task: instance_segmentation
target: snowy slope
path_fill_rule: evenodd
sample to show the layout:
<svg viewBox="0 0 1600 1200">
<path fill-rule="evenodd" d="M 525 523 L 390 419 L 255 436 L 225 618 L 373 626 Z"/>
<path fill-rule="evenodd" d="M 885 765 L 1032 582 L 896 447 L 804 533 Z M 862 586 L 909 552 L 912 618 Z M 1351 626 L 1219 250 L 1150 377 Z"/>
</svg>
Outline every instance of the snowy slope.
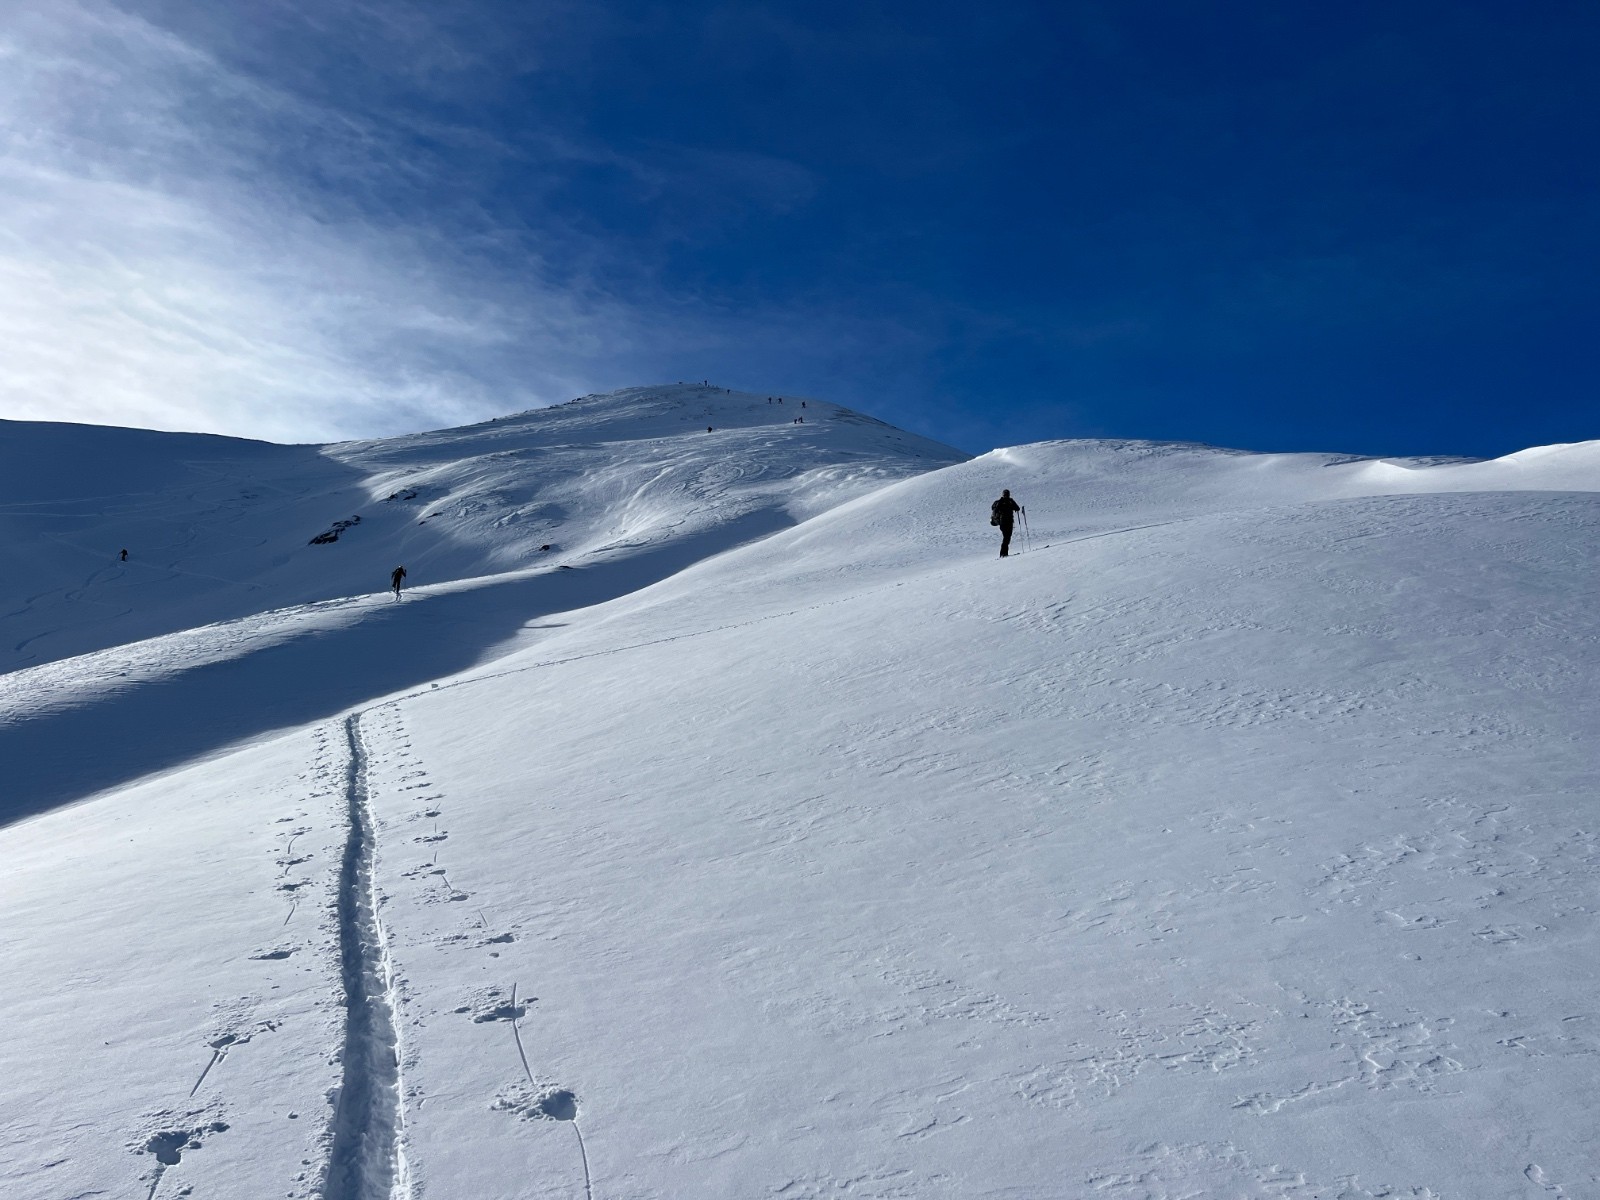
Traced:
<svg viewBox="0 0 1600 1200">
<path fill-rule="evenodd" d="M 0 1161 L 6 1195 L 296 1196 L 1573 1197 L 1599 1194 L 1596 971 L 1600 844 L 1594 824 L 1600 444 L 1545 448 L 1489 463 L 1380 462 L 1137 443 L 1060 442 L 1004 450 L 861 494 L 782 532 L 628 588 L 621 568 L 534 572 L 562 594 L 466 579 L 403 605 L 364 599 L 212 627 L 12 674 L 0 725 L 58 761 L 40 780 L 95 778 L 69 757 L 100 697 L 124 695 L 128 742 L 173 740 L 172 713 L 211 731 L 143 780 L 7 827 L 1 1023 L 14 1048 Z M 280 675 L 349 709 L 231 751 L 217 711 L 293 692 Z M 437 677 L 394 679 L 383 663 L 487 621 L 499 635 Z M 984 515 L 1002 485 L 1029 507 L 1032 544 L 1000 563 Z M 360 471 L 425 469 L 369 457 Z M 288 639 L 273 623 L 326 627 Z M 285 660 L 296 637 L 321 649 Z"/>
<path fill-rule="evenodd" d="M 40 423 L 0 422 L 0 539 L 8 549 L 0 583 L 0 672 L 219 621 L 384 589 L 393 566 L 405 563 L 413 586 L 477 577 L 531 565 L 610 560 L 673 546 L 672 565 L 776 529 L 895 479 L 963 458 L 959 452 L 824 402 L 768 404 L 764 396 L 679 385 L 632 389 L 459 429 L 333 446 L 281 446 L 219 437 Z M 332 543 L 310 541 L 357 517 Z"/>
</svg>

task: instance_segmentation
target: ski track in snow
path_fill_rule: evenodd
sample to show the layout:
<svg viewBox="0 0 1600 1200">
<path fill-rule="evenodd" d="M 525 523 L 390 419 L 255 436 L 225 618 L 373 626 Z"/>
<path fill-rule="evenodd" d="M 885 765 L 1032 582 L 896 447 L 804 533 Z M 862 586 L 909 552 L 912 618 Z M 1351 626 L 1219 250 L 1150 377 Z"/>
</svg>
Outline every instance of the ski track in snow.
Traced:
<svg viewBox="0 0 1600 1200">
<path fill-rule="evenodd" d="M 342 982 L 345 996 L 346 1026 L 342 1058 L 343 1075 L 333 1119 L 324 1200 L 404 1200 L 410 1193 L 404 1147 L 404 1118 L 400 1038 L 395 1015 L 397 1000 L 392 968 L 375 885 L 376 832 L 368 785 L 368 753 L 362 735 L 362 713 L 353 713 L 344 722 L 349 754 L 346 784 L 349 830 L 340 876 L 337 904 Z"/>
</svg>

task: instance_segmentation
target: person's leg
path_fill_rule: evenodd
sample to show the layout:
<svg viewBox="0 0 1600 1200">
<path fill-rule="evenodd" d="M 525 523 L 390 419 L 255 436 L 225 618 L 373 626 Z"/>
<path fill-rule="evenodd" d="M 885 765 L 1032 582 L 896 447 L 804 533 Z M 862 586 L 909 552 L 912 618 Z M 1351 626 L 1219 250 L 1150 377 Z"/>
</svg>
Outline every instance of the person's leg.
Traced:
<svg viewBox="0 0 1600 1200">
<path fill-rule="evenodd" d="M 1002 540 L 1000 551 L 1000 556 L 1008 556 L 1009 552 L 1009 547 L 1013 531 L 1013 525 L 1010 523 L 1001 524 Z"/>
</svg>

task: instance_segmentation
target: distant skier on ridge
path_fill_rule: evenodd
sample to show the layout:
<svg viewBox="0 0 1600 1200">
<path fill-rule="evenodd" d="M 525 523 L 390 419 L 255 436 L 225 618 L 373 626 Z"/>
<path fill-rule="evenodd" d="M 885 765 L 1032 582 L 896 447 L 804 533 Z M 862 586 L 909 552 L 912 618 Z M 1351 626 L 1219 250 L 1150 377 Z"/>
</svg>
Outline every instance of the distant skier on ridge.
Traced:
<svg viewBox="0 0 1600 1200">
<path fill-rule="evenodd" d="M 395 597 L 399 599 L 401 595 L 402 583 L 407 574 L 405 567 L 402 565 L 396 567 L 391 574 L 391 583 Z"/>
<path fill-rule="evenodd" d="M 1001 497 L 992 503 L 990 525 L 1000 527 L 1002 538 L 1000 553 L 1001 557 L 1009 556 L 1009 548 L 1013 532 L 1015 516 L 1018 512 L 1025 512 L 1025 508 L 1019 505 L 1011 496 L 1009 489 L 1003 489 Z"/>
</svg>

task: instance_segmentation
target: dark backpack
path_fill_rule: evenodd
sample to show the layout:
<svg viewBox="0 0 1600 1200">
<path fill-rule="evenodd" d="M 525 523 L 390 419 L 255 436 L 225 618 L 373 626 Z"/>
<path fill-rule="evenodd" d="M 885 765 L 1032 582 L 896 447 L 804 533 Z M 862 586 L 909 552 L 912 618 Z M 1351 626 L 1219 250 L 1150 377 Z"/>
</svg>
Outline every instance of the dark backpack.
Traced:
<svg viewBox="0 0 1600 1200">
<path fill-rule="evenodd" d="M 1002 515 L 1005 511 L 1004 507 L 1005 503 L 1005 499 L 998 499 L 991 504 L 991 513 L 990 522 L 991 526 L 1000 526 L 1002 523 Z"/>
</svg>

